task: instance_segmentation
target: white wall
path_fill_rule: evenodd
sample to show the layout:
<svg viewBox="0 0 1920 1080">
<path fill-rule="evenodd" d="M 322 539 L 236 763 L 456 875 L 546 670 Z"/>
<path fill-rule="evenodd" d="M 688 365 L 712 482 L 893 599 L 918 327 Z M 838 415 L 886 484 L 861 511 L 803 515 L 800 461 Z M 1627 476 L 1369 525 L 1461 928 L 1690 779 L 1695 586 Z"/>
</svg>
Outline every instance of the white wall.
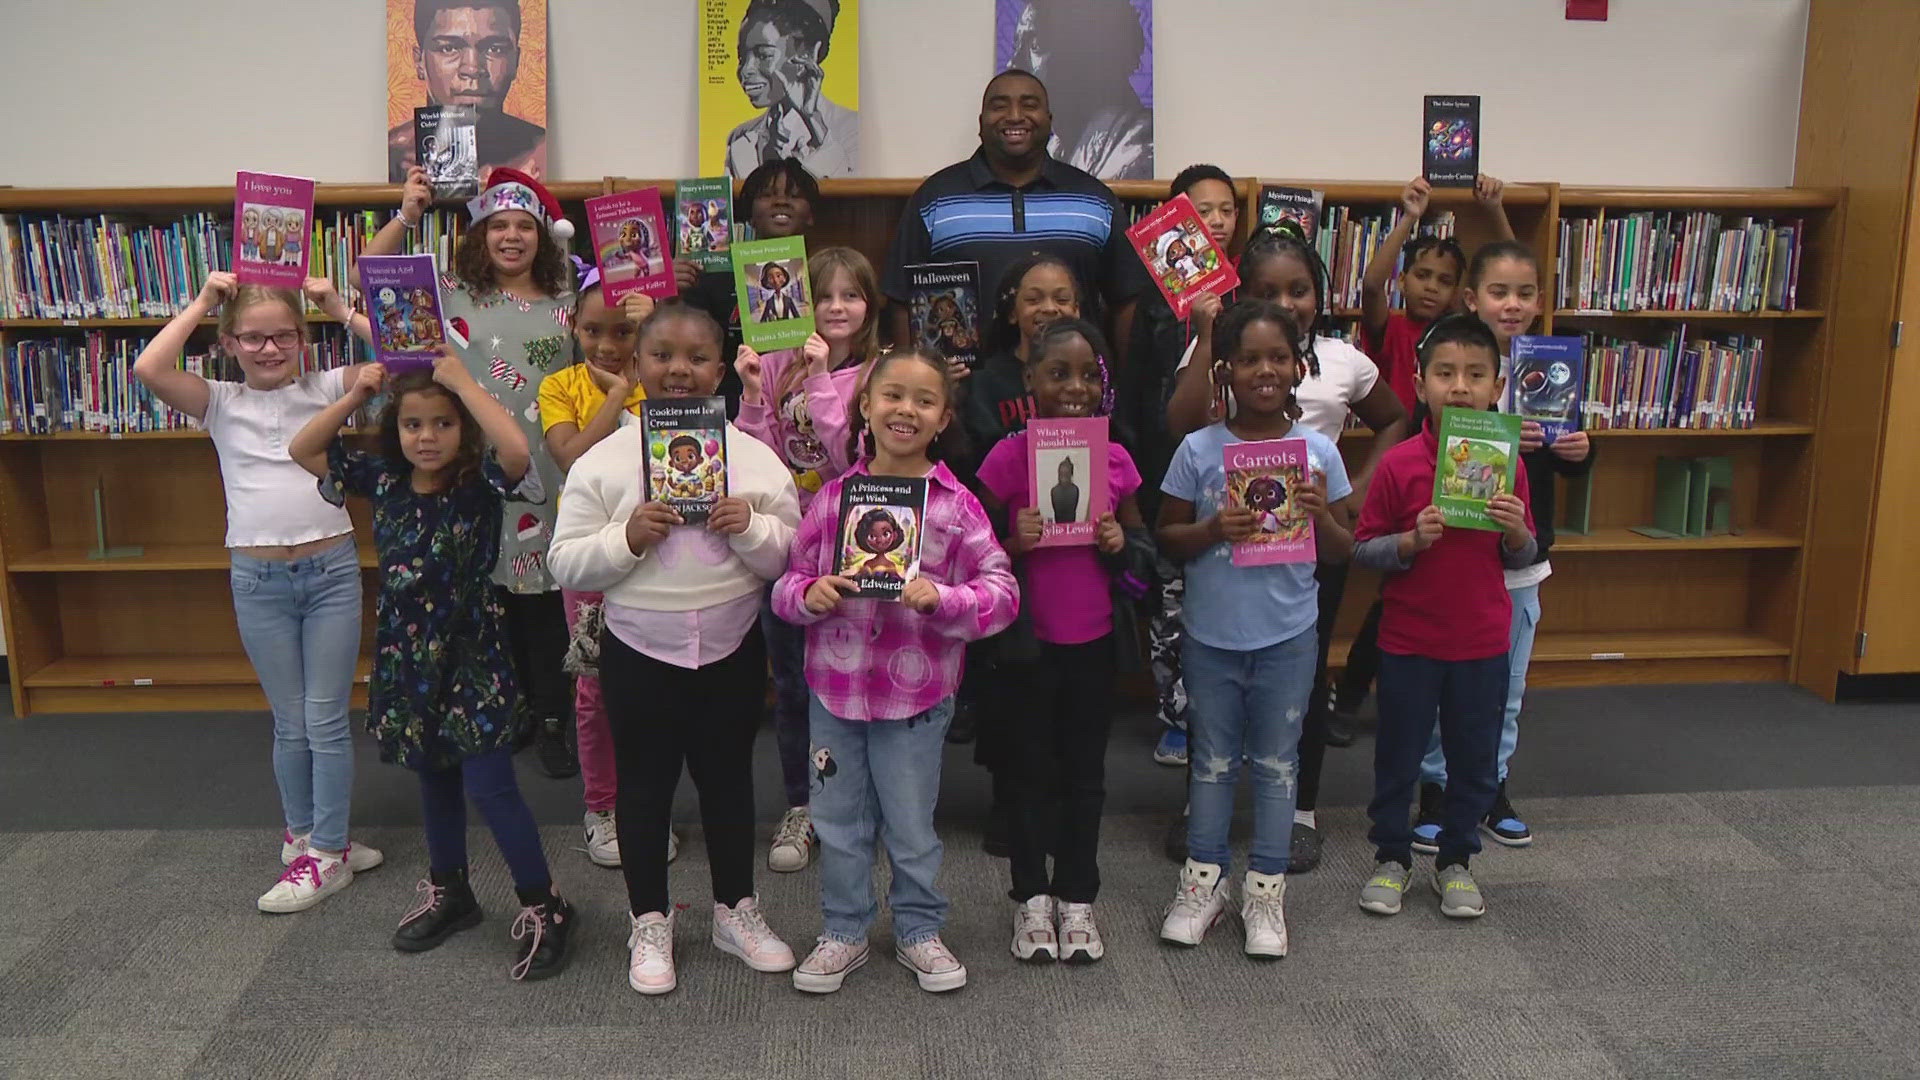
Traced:
<svg viewBox="0 0 1920 1080">
<path fill-rule="evenodd" d="M 1414 175 L 1422 93 L 1481 93 L 1487 140 L 1483 168 L 1509 178 L 1585 183 L 1734 186 L 1791 182 L 1808 0 L 1614 0 L 1609 23 L 1565 22 L 1559 0 L 1159 0 L 1156 33 L 1158 172 L 1165 177 L 1191 161 L 1211 159 L 1234 173 L 1369 181 Z M 20 186 L 226 184 L 238 168 L 260 168 L 342 182 L 384 179 L 383 0 L 9 0 L 0 7 L 0 182 Z M 553 0 L 550 21 L 555 176 L 684 176 L 695 172 L 695 0 Z M 867 176 L 921 175 L 972 151 L 979 92 L 992 70 L 991 0 L 863 0 L 863 138 Z"/>
</svg>

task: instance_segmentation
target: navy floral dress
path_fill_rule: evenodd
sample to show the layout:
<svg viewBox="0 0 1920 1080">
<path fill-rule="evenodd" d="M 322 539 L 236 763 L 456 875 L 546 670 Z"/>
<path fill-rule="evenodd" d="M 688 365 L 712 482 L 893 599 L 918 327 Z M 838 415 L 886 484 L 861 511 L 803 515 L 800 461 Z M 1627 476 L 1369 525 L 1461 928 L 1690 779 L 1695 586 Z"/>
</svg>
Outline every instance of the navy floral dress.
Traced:
<svg viewBox="0 0 1920 1080">
<path fill-rule="evenodd" d="M 453 767 L 464 759 L 515 744 L 529 725 L 506 646 L 505 618 L 489 579 L 500 550 L 503 500 L 539 503 L 544 497 L 537 469 L 531 467 L 516 486 L 489 453 L 479 470 L 457 481 L 449 490 L 425 495 L 413 491 L 410 466 L 391 467 L 383 455 L 352 451 L 337 439 L 328 450 L 329 475 L 320 481 L 321 494 L 338 505 L 348 495 L 370 498 L 380 574 L 368 728 L 380 743 L 382 759 L 416 769 L 439 770 Z"/>
</svg>

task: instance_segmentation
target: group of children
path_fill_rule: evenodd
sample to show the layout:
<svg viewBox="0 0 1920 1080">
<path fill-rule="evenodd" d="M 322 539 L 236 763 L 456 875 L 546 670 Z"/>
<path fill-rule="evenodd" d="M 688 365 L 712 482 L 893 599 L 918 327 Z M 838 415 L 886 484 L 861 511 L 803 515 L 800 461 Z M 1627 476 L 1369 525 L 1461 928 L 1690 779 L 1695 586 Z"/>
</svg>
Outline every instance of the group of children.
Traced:
<svg viewBox="0 0 1920 1080">
<path fill-rule="evenodd" d="M 1502 533 L 1445 529 L 1432 502 L 1435 408 L 1495 408 L 1509 342 L 1538 315 L 1538 264 L 1518 244 L 1491 244 L 1466 265 L 1452 244 L 1415 241 L 1401 282 L 1409 310 L 1386 312 L 1383 271 L 1367 270 L 1364 351 L 1325 334 L 1327 275 L 1312 247 L 1288 232 L 1254 237 L 1239 254 L 1240 296 L 1202 297 L 1163 355 L 1134 355 L 1153 380 L 1157 433 L 1108 447 L 1109 506 L 1089 547 L 1036 547 L 1045 515 L 1027 469 L 1026 419 L 1113 416 L 1118 358 L 1099 327 L 1080 318 L 1080 287 L 1067 265 L 1042 253 L 1014 264 L 999 287 L 982 365 L 965 373 L 932 349 L 881 349 L 875 272 L 858 251 L 827 246 L 808 259 L 817 330 L 800 348 L 761 355 L 737 342 L 738 303 L 693 266 L 676 266 L 681 299 L 607 304 L 595 272 L 568 273 L 558 203 L 532 178 L 496 169 L 443 283 L 454 342 L 427 371 L 366 365 L 302 376 L 302 297 L 215 275 L 136 362 L 138 378 L 212 434 L 226 484 L 235 613 L 273 712 L 285 870 L 258 905 L 275 913 L 309 908 L 383 860 L 346 834 L 352 763 L 346 713 L 358 644 L 360 590 L 346 494 L 370 500 L 380 581 L 368 725 L 384 758 L 418 773 L 430 865 L 392 945 L 425 952 L 483 918 L 467 872 L 465 801 L 471 798 L 498 844 L 518 894 L 513 978 L 548 978 L 566 967 L 576 912 L 555 886 L 510 759 L 569 704 L 578 735 L 588 857 L 623 871 L 629 900 L 629 985 L 645 995 L 676 989 L 672 800 L 683 765 L 695 784 L 711 869 L 713 945 L 761 972 L 790 972 L 798 990 L 830 993 L 867 960 L 877 842 L 890 861 L 894 954 L 929 992 L 964 986 L 967 970 L 943 943 L 942 842 L 933 827 L 944 745 L 971 642 L 996 640 L 995 700 L 1010 703 L 994 758 L 1008 804 L 1013 954 L 1024 960 L 1099 961 L 1106 948 L 1095 917 L 1105 758 L 1117 673 L 1137 640 L 1130 618 L 1169 562 L 1155 654 L 1176 650 L 1189 707 L 1187 855 L 1160 937 L 1194 945 L 1231 907 L 1229 825 L 1242 766 L 1253 775 L 1255 825 L 1240 909 L 1249 956 L 1286 955 L 1285 877 L 1319 858 L 1312 814 L 1324 736 L 1327 641 L 1349 561 L 1387 572 L 1378 622 L 1380 721 L 1372 818 L 1378 865 L 1359 902 L 1382 915 L 1398 911 L 1417 849 L 1437 849 L 1435 887 L 1449 916 L 1485 911 L 1467 863 L 1502 789 L 1549 538 L 1546 471 L 1585 462 L 1584 437 L 1529 454 L 1516 491 L 1489 504 Z M 1253 510 L 1226 504 L 1223 449 L 1235 441 L 1304 437 L 1313 480 L 1293 496 L 1314 519 L 1318 564 L 1236 567 L 1228 548 L 1256 528 Z M 894 603 L 850 598 L 857 583 L 835 572 L 841 485 L 855 476 L 926 478 L 921 563 Z M 645 490 L 641 402 L 722 394 L 738 399 L 726 436 L 727 492 L 697 525 Z M 823 928 L 804 958 L 775 934 L 755 895 L 752 744 L 765 710 L 769 672 L 787 808 L 768 854 L 777 872 L 819 864 Z M 758 236 L 794 235 L 809 227 L 818 186 L 791 160 L 761 166 L 741 194 Z M 1223 245 L 1237 236 L 1231 178 L 1208 165 L 1177 178 Z M 244 378 L 210 382 L 175 364 L 189 333 L 218 307 L 220 340 Z M 413 170 L 399 212 L 368 251 L 395 251 L 431 201 L 424 174 Z M 1349 412 L 1376 430 L 1375 442 L 1350 475 L 1336 443 Z M 365 339 L 371 328 L 325 281 L 309 280 L 307 296 Z M 384 395 L 374 447 L 358 448 L 341 430 L 352 414 Z M 1377 265 L 1395 258 L 1427 196 L 1417 180 Z M 1468 314 L 1449 314 L 1464 269 Z"/>
</svg>

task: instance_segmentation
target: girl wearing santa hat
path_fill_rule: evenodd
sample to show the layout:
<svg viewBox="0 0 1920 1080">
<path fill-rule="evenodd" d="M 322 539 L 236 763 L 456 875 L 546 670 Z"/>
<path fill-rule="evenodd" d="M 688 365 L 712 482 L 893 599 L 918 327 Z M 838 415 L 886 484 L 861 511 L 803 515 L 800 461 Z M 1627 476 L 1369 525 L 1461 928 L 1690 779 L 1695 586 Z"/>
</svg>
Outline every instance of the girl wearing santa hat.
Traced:
<svg viewBox="0 0 1920 1080">
<path fill-rule="evenodd" d="M 527 437 L 543 489 L 558 492 L 564 477 L 546 450 L 537 401 L 541 379 L 571 363 L 570 316 L 573 305 L 572 274 L 562 246 L 574 234 L 556 199 L 539 181 L 509 168 L 490 171 L 484 191 L 467 203 L 472 223 L 462 236 L 450 268 L 443 266 L 442 294 L 449 339 L 472 376 L 516 418 Z M 574 776 L 578 767 L 568 743 L 573 686 L 562 667 L 568 635 L 562 596 L 546 565 L 554 513 L 552 504 L 503 501 L 500 553 L 491 577 L 508 616 L 508 637 L 517 679 L 535 722 L 541 768 L 556 778 Z M 410 168 L 399 212 L 366 246 L 365 255 L 400 253 L 433 199 L 424 169 Z"/>
</svg>

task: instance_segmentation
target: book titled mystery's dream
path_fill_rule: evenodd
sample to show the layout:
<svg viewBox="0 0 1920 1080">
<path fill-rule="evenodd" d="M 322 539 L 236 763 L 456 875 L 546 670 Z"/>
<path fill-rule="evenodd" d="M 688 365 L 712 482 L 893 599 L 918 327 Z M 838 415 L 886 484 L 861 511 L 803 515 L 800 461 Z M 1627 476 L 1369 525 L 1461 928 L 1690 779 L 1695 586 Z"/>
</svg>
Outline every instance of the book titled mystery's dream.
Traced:
<svg viewBox="0 0 1920 1080">
<path fill-rule="evenodd" d="M 478 107 L 470 105 L 436 105 L 414 108 L 416 159 L 425 170 L 436 200 L 469 198 L 479 194 L 478 127 Z"/>
<path fill-rule="evenodd" d="M 1422 175 L 1435 187 L 1473 187 L 1478 176 L 1481 145 L 1480 97 L 1476 95 L 1439 95 L 1425 97 L 1422 148 Z"/>
<path fill-rule="evenodd" d="M 835 573 L 853 581 L 858 589 L 848 596 L 863 599 L 899 600 L 907 582 L 918 573 L 928 480 L 924 477 L 914 478 L 850 474 L 842 484 Z"/>
<path fill-rule="evenodd" d="M 911 264 L 904 267 L 908 282 L 910 328 L 916 347 L 936 350 L 944 359 L 960 361 L 970 368 L 976 366 L 980 357 L 978 332 L 979 268 L 976 262 Z"/>
<path fill-rule="evenodd" d="M 727 495 L 725 399 L 720 397 L 650 398 L 642 403 L 642 423 L 646 445 L 644 487 L 647 502 L 664 502 L 680 514 L 685 524 L 706 523 L 716 502 Z"/>
</svg>

